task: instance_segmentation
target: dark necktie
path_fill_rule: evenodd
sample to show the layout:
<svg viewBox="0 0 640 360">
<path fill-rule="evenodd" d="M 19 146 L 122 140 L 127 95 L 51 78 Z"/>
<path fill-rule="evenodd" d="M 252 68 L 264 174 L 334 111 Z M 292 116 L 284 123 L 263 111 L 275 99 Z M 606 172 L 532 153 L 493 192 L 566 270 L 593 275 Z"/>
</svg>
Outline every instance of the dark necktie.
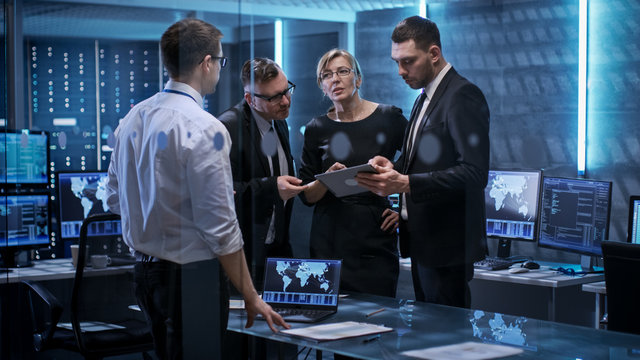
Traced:
<svg viewBox="0 0 640 360">
<path fill-rule="evenodd" d="M 275 211 L 274 228 L 275 226 L 274 244 L 280 245 L 284 240 L 283 232 L 285 227 L 284 216 L 284 203 L 279 197 L 276 198 L 274 203 Z M 278 151 L 278 147 L 279 139 L 277 133 L 274 128 L 274 123 L 268 131 L 272 134 L 275 144 L 275 153 L 271 156 L 272 168 L 272 175 L 276 177 L 280 176 L 281 174 Z"/>
<path fill-rule="evenodd" d="M 411 153 L 412 149 L 414 146 L 414 134 L 417 130 L 418 125 L 420 121 L 419 117 L 427 95 L 424 91 L 421 94 L 411 115 L 411 127 L 408 135 L 407 142 L 407 160 Z M 418 140 L 416 137 L 416 141 Z"/>
<path fill-rule="evenodd" d="M 272 175 L 275 176 L 280 176 L 281 174 L 279 161 L 278 148 L 278 142 L 279 142 L 277 134 L 273 126 L 269 129 L 269 131 L 272 135 L 275 143 L 275 151 L 273 155 L 271 156 L 272 168 Z"/>
</svg>

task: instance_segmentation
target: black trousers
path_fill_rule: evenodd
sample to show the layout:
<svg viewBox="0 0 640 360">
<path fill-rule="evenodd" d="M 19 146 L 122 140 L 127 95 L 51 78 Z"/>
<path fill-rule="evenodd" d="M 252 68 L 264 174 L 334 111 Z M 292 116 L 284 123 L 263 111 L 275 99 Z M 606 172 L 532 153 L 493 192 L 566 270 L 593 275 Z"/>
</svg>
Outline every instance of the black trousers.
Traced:
<svg viewBox="0 0 640 360">
<path fill-rule="evenodd" d="M 221 358 L 223 338 L 226 331 L 228 316 L 228 282 L 217 260 L 209 260 L 182 265 L 166 261 L 152 262 L 140 262 L 134 267 L 135 289 L 137 300 L 151 328 L 156 354 L 161 359 L 204 359 Z"/>
<path fill-rule="evenodd" d="M 441 267 L 425 267 L 412 260 L 412 275 L 415 295 L 417 301 L 446 305 L 465 308 L 470 308 L 471 304 L 471 296 L 469 283 L 473 278 L 474 272 L 473 263 Z"/>
</svg>

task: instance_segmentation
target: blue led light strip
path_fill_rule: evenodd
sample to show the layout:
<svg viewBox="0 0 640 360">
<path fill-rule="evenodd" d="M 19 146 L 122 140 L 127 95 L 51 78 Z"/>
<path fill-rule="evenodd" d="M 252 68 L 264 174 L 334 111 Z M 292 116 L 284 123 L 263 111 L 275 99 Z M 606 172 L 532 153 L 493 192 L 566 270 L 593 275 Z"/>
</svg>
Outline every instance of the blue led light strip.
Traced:
<svg viewBox="0 0 640 360">
<path fill-rule="evenodd" d="M 579 0 L 579 51 L 578 78 L 578 138 L 577 161 L 577 169 L 578 175 L 585 175 L 586 169 L 586 133 L 587 111 L 587 40 L 588 34 L 587 30 L 588 14 L 588 0 Z"/>
</svg>

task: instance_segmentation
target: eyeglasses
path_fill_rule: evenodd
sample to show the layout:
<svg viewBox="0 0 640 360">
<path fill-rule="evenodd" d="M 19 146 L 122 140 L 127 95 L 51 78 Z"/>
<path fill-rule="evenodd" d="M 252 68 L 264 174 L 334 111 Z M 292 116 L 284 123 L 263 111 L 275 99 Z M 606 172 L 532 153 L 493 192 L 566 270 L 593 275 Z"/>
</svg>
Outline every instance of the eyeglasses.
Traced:
<svg viewBox="0 0 640 360">
<path fill-rule="evenodd" d="M 333 78 L 333 74 L 337 74 L 341 77 L 345 77 L 349 75 L 351 75 L 349 74 L 355 70 L 348 68 L 341 68 L 336 71 L 328 71 L 322 72 L 320 75 L 320 80 L 325 81 L 329 80 Z"/>
<path fill-rule="evenodd" d="M 211 58 L 214 59 L 219 59 L 220 61 L 220 67 L 223 68 L 226 66 L 228 59 L 228 58 L 223 56 L 223 57 L 212 56 Z"/>
<path fill-rule="evenodd" d="M 226 66 L 228 59 L 229 58 L 222 56 L 224 57 L 212 56 L 211 57 L 212 60 L 219 59 L 220 61 L 220 67 L 223 68 Z M 204 58 L 203 58 L 200 63 L 201 64 L 204 60 Z M 206 59 L 206 56 L 205 57 Z"/>
<path fill-rule="evenodd" d="M 267 96 L 262 95 L 254 93 L 252 95 L 254 96 L 262 99 L 269 102 L 276 102 L 276 103 L 281 101 L 283 96 L 287 96 L 289 99 L 294 90 L 296 86 L 295 84 L 294 84 L 290 81 L 288 81 L 289 87 L 285 90 L 272 96 L 267 97 Z"/>
</svg>

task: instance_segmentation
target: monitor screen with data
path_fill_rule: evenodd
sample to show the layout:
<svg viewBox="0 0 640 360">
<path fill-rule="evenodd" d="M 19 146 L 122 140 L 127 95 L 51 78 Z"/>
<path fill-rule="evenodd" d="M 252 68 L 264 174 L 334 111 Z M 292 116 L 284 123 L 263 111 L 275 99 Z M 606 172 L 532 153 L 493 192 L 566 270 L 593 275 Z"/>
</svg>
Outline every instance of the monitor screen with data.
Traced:
<svg viewBox="0 0 640 360">
<path fill-rule="evenodd" d="M 19 195 L 0 196 L 0 249 L 4 250 L 8 250 L 12 249 L 17 250 L 41 246 L 47 246 L 50 240 L 49 235 L 49 195 L 45 194 L 21 194 Z"/>
<path fill-rule="evenodd" d="M 640 196 L 634 195 L 630 197 L 629 206 L 628 232 L 628 237 L 627 242 L 633 243 L 640 244 Z"/>
<path fill-rule="evenodd" d="M 80 230 L 83 220 L 91 215 L 108 213 L 109 211 L 106 200 L 106 186 L 108 179 L 107 172 L 59 172 L 57 175 L 57 184 L 59 199 L 59 213 L 60 233 L 61 238 L 65 239 L 72 238 L 78 238 L 80 234 Z M 87 230 L 87 236 L 100 236 L 117 235 L 121 234 L 121 225 L 119 220 L 113 220 L 115 221 L 93 222 Z"/>
<path fill-rule="evenodd" d="M 586 255 L 601 255 L 601 242 L 608 238 L 612 183 L 608 181 L 551 177 L 543 177 L 541 209 L 541 222 L 538 241 L 540 246 L 553 248 Z"/>
<path fill-rule="evenodd" d="M 486 230 L 487 236 L 499 238 L 534 241 L 535 240 L 538 221 L 540 189 L 541 171 L 537 170 L 490 170 L 487 187 L 485 189 L 486 221 Z"/>
<path fill-rule="evenodd" d="M 0 131 L 0 183 L 7 184 L 2 186 L 31 185 L 41 185 L 45 186 L 49 183 L 48 160 L 49 141 L 47 133 L 42 131 L 21 130 L 19 131 Z"/>
</svg>

